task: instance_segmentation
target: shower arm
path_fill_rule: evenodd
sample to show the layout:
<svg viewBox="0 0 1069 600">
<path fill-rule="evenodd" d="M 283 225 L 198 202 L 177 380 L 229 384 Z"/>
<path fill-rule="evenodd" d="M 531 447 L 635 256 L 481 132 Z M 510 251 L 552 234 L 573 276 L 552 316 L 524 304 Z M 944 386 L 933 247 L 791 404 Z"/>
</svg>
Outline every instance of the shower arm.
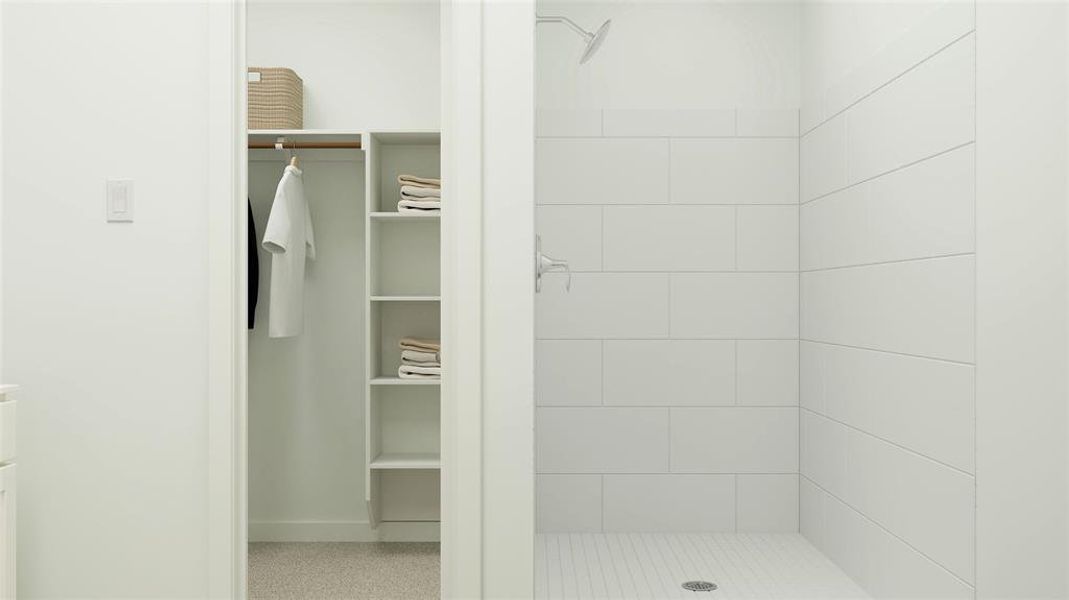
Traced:
<svg viewBox="0 0 1069 600">
<path fill-rule="evenodd" d="M 579 34 L 589 43 L 593 38 L 594 34 L 584 29 L 572 20 L 563 16 L 540 16 L 536 16 L 536 24 L 549 23 L 560 23 L 565 25 L 572 29 Z"/>
</svg>

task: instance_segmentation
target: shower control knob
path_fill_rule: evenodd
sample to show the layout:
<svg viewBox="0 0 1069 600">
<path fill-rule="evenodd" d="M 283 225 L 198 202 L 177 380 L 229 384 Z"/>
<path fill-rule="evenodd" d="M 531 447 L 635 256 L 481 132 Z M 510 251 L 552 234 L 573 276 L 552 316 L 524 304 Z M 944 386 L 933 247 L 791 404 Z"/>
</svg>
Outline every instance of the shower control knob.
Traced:
<svg viewBox="0 0 1069 600">
<path fill-rule="evenodd" d="M 544 273 L 553 272 L 565 272 L 567 275 L 566 286 L 566 290 L 570 291 L 572 277 L 568 261 L 554 258 L 546 255 L 541 251 L 541 240 L 540 236 L 536 236 L 535 269 L 535 282 L 536 292 L 540 292 L 542 285 L 542 277 Z"/>
</svg>

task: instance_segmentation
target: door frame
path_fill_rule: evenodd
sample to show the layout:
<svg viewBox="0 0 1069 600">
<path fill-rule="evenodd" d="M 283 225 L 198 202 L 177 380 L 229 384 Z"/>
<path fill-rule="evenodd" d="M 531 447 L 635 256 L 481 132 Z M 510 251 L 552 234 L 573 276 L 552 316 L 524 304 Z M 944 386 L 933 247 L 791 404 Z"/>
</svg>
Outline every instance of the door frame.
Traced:
<svg viewBox="0 0 1069 600">
<path fill-rule="evenodd" d="M 447 374 L 442 383 L 442 598 L 524 598 L 533 596 L 534 526 L 533 275 L 534 201 L 534 0 L 441 0 L 442 57 L 443 194 L 449 204 L 442 218 L 442 335 L 447 347 L 455 350 L 443 357 Z M 206 133 L 208 159 L 209 241 L 207 440 L 207 598 L 245 600 L 247 564 L 247 351 L 246 310 L 247 211 L 246 53 L 245 48 L 246 0 L 208 1 L 209 99 Z"/>
</svg>

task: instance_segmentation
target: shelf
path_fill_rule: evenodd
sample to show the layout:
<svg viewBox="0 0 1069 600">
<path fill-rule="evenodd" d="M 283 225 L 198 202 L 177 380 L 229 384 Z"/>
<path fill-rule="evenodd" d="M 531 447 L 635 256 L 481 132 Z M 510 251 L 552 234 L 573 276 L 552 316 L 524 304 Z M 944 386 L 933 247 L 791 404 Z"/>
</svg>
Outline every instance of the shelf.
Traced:
<svg viewBox="0 0 1069 600">
<path fill-rule="evenodd" d="M 297 130 L 287 129 L 252 129 L 248 131 L 248 138 L 260 141 L 273 141 L 279 137 L 284 137 L 290 140 L 299 141 L 362 141 L 362 132 L 354 130 L 332 129 L 301 129 Z"/>
<path fill-rule="evenodd" d="M 370 464 L 371 470 L 401 470 L 424 469 L 440 469 L 440 455 L 436 453 L 384 453 L 378 455 Z"/>
<path fill-rule="evenodd" d="M 404 221 L 408 220 L 415 221 L 427 221 L 440 219 L 440 213 L 417 214 L 411 213 L 402 213 L 389 211 L 370 212 L 370 219 L 375 220 Z"/>
<path fill-rule="evenodd" d="M 433 379 L 429 378 L 421 379 L 404 379 L 397 377 L 376 377 L 369 381 L 370 385 L 375 386 L 439 386 L 441 383 L 441 379 Z"/>
<path fill-rule="evenodd" d="M 406 130 L 384 131 L 370 131 L 371 136 L 381 143 L 387 145 L 440 145 L 441 139 L 441 132 L 424 130 Z"/>
<path fill-rule="evenodd" d="M 370 299 L 371 302 L 439 302 L 442 298 L 439 296 L 407 295 L 384 295 L 380 296 L 372 296 Z"/>
</svg>

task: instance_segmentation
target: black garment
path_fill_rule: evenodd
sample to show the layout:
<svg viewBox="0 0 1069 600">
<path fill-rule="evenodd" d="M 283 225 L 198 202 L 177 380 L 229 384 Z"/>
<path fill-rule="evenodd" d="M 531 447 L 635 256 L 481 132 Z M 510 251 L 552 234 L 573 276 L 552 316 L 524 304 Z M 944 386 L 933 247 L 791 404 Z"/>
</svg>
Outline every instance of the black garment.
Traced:
<svg viewBox="0 0 1069 600">
<path fill-rule="evenodd" d="M 250 198 L 248 206 L 248 306 L 248 329 L 254 329 L 255 314 L 258 298 L 259 276 L 259 271 L 258 248 L 257 237 Z"/>
</svg>

